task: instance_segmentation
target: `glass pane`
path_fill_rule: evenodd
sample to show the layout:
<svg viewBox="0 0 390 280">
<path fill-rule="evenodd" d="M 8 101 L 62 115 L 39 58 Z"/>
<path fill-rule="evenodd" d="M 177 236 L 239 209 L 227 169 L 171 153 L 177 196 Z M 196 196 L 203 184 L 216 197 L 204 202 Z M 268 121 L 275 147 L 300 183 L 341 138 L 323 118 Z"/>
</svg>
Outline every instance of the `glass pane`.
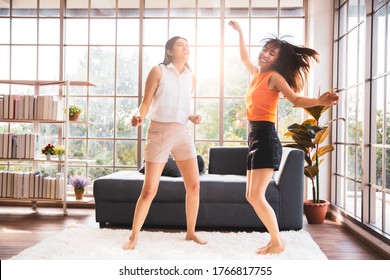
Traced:
<svg viewBox="0 0 390 280">
<path fill-rule="evenodd" d="M 386 98 L 387 102 L 386 109 L 386 123 L 385 127 L 386 131 L 386 144 L 390 144 L 390 76 L 387 76 L 387 81 Z M 390 177 L 389 178 L 390 180 Z"/>
<path fill-rule="evenodd" d="M 90 22 L 90 44 L 95 45 L 114 45 L 115 43 L 116 28 L 116 24 L 114 19 L 91 19 Z"/>
<path fill-rule="evenodd" d="M 116 84 L 117 90 L 116 94 L 119 95 L 138 96 L 138 82 L 139 56 L 139 52 L 137 47 L 117 47 L 117 82 Z"/>
<path fill-rule="evenodd" d="M 168 15 L 168 1 L 166 0 L 145 0 L 145 8 L 144 15 L 147 17 L 163 17 Z"/>
<path fill-rule="evenodd" d="M 383 8 L 374 14 L 374 24 L 375 28 L 373 28 L 373 41 L 376 42 L 372 47 L 373 48 L 372 53 L 372 65 L 373 63 L 372 70 L 374 77 L 380 74 L 384 73 L 385 53 L 385 49 L 386 27 L 386 21 L 385 8 Z"/>
<path fill-rule="evenodd" d="M 109 95 L 114 95 L 114 89 L 115 77 L 114 79 L 115 71 L 115 51 L 114 47 L 92 47 L 90 50 L 90 59 L 89 80 L 93 82 L 96 86 L 89 89 L 92 94 Z"/>
<path fill-rule="evenodd" d="M 356 141 L 356 108 L 357 104 L 356 95 L 356 88 L 353 88 L 347 91 L 347 102 L 346 107 L 347 105 L 347 111 L 346 109 L 347 115 L 344 117 L 346 118 L 347 132 L 347 142 L 350 143 L 355 143 Z"/>
<path fill-rule="evenodd" d="M 345 179 L 339 176 L 337 178 L 336 201 L 336 205 L 337 205 L 342 208 L 346 207 L 345 206 L 344 200 L 345 194 Z"/>
<path fill-rule="evenodd" d="M 86 124 L 72 123 L 70 123 L 69 137 L 85 138 L 86 136 Z"/>
<path fill-rule="evenodd" d="M 225 100 L 225 98 L 224 103 L 224 115 L 223 113 L 224 119 L 224 140 L 230 140 L 239 141 L 247 139 L 247 124 L 245 108 L 245 103 L 244 99 Z"/>
<path fill-rule="evenodd" d="M 357 169 L 356 180 L 361 181 L 362 181 L 363 169 L 363 158 L 362 149 L 360 146 L 356 148 L 357 154 L 356 161 L 357 165 Z"/>
<path fill-rule="evenodd" d="M 198 16 L 202 17 L 204 16 L 206 17 L 211 16 L 209 17 L 216 16 L 220 16 L 221 12 L 220 5 L 220 0 L 198 0 Z"/>
<path fill-rule="evenodd" d="M 344 88 L 346 85 L 346 79 L 347 65 L 346 63 L 347 53 L 346 38 L 348 37 L 345 37 L 341 39 L 339 45 L 339 59 L 338 64 L 339 62 L 338 73 L 338 82 L 339 80 L 338 88 Z"/>
<path fill-rule="evenodd" d="M 137 19 L 118 19 L 117 22 L 117 44 L 120 45 L 139 45 L 139 20 Z"/>
<path fill-rule="evenodd" d="M 10 1 L 0 1 L 0 16 L 9 16 L 10 14 Z"/>
<path fill-rule="evenodd" d="M 137 138 L 137 133 L 138 127 L 132 127 L 131 123 L 131 119 L 135 111 L 138 107 L 138 98 L 116 98 L 116 130 L 117 128 L 116 137 L 119 138 Z"/>
<path fill-rule="evenodd" d="M 287 36 L 286 40 L 296 45 L 302 45 L 302 47 L 305 43 L 305 38 L 304 34 L 305 28 L 305 21 L 306 20 L 298 18 L 300 19 L 280 19 L 280 35 L 283 36 Z"/>
<path fill-rule="evenodd" d="M 347 186 L 347 194 L 346 205 L 345 209 L 353 215 L 355 214 L 355 186 L 354 182 L 350 180 L 346 180 Z"/>
<path fill-rule="evenodd" d="M 94 160 L 95 160 L 96 164 L 99 165 L 113 165 L 113 140 L 89 140 L 88 142 L 89 148 L 88 146 L 88 151 L 89 159 Z"/>
<path fill-rule="evenodd" d="M 356 209 L 355 216 L 359 218 L 363 217 L 362 216 L 362 188 L 360 183 L 356 183 Z"/>
<path fill-rule="evenodd" d="M 225 41 L 225 46 L 228 45 L 233 45 L 238 46 L 239 44 L 239 37 L 237 31 L 233 30 L 232 27 L 230 27 L 228 23 L 231 19 L 229 19 L 225 21 L 225 26 L 224 24 L 225 29 L 224 33 Z M 250 43 L 249 42 L 249 20 L 247 19 L 243 19 L 239 18 L 241 19 L 232 19 L 237 21 L 240 25 L 243 33 L 246 44 Z M 236 54 L 239 55 L 239 53 Z"/>
<path fill-rule="evenodd" d="M 350 32 L 347 38 L 348 38 L 348 42 L 347 63 L 348 67 L 347 72 L 347 84 L 348 86 L 353 85 L 357 83 L 357 79 L 358 65 L 357 63 L 359 59 L 358 58 L 358 47 L 357 49 L 358 43 L 358 29 L 354 29 L 354 30 Z"/>
<path fill-rule="evenodd" d="M 336 166 L 336 173 L 341 175 L 345 175 L 345 157 L 346 159 L 345 150 L 345 146 L 343 145 L 336 144 L 335 148 L 336 150 L 337 159 Z"/>
<path fill-rule="evenodd" d="M 66 7 L 67 7 L 66 11 L 66 15 L 70 17 L 75 17 L 88 16 L 88 4 L 89 0 L 67 0 L 66 3 Z"/>
<path fill-rule="evenodd" d="M 358 0 L 349 0 L 348 3 L 348 29 L 351 30 L 358 22 L 359 11 Z"/>
<path fill-rule="evenodd" d="M 142 88 L 144 89 L 146 79 L 152 67 L 157 65 L 162 62 L 163 62 L 164 58 L 164 47 L 144 47 L 143 49 L 142 72 Z M 144 91 L 145 90 L 142 90 L 142 95 Z"/>
<path fill-rule="evenodd" d="M 114 124 L 114 98 L 90 98 L 89 101 L 88 115 L 89 119 L 89 137 L 113 137 L 114 133 L 113 132 L 114 128 L 113 124 Z"/>
<path fill-rule="evenodd" d="M 132 1 L 126 0 L 118 0 L 118 16 L 125 17 L 135 17 L 139 16 L 139 1 L 137 0 L 130 0 Z"/>
<path fill-rule="evenodd" d="M 252 16 L 277 16 L 278 12 L 278 1 L 276 0 L 252 0 L 252 6 L 251 13 L 252 11 Z"/>
<path fill-rule="evenodd" d="M 219 45 L 220 43 L 220 20 L 218 19 L 198 19 L 198 27 L 197 31 L 198 37 L 198 45 Z"/>
<path fill-rule="evenodd" d="M 280 2 L 281 16 L 304 16 L 303 1 L 304 0 L 292 0 L 294 1 L 288 0 L 281 0 Z"/>
<path fill-rule="evenodd" d="M 375 190 L 375 197 L 373 210 L 374 208 L 375 212 L 376 213 L 372 213 L 373 218 L 374 217 L 371 221 L 372 224 L 379 229 L 382 229 L 382 225 L 383 217 L 382 212 L 383 214 L 383 193 L 379 190 Z"/>
<path fill-rule="evenodd" d="M 4 19 L 0 18 L 0 44 L 9 44 L 10 42 L 10 20 L 8 19 Z"/>
<path fill-rule="evenodd" d="M 104 167 L 106 168 L 89 168 L 89 175 L 88 175 L 91 179 L 92 180 L 99 178 L 106 175 L 114 173 L 112 168 Z"/>
<path fill-rule="evenodd" d="M 239 17 L 243 16 L 245 17 L 249 15 L 249 0 L 226 0 L 225 3 L 225 15 L 228 16 L 239 16 Z"/>
<path fill-rule="evenodd" d="M 346 157 L 347 161 L 346 165 L 347 169 L 346 176 L 350 177 L 351 178 L 355 178 L 355 168 L 356 162 L 355 147 L 348 146 L 347 149 L 347 153 Z"/>
<path fill-rule="evenodd" d="M 168 37 L 168 24 L 166 19 L 145 19 L 144 22 L 144 45 L 160 45 L 164 46 L 167 40 L 168 40 L 167 35 Z M 158 32 L 155 31 L 158 30 Z"/>
<path fill-rule="evenodd" d="M 39 44 L 59 44 L 60 42 L 60 20 L 58 19 L 40 19 L 39 24 Z"/>
<path fill-rule="evenodd" d="M 196 94 L 198 96 L 219 96 L 220 88 L 219 84 L 220 78 L 220 48 L 207 48 L 199 47 L 197 54 L 197 64 L 196 77 L 197 81 Z"/>
<path fill-rule="evenodd" d="M 9 66 L 10 58 L 10 48 L 7 46 L 0 46 L 0 61 L 2 62 L 0 65 L 0 79 L 10 79 L 10 70 Z M 8 87 L 8 85 L 6 85 L 2 84 L 1 86 L 0 84 L 0 92 L 6 92 Z"/>
<path fill-rule="evenodd" d="M 377 186 L 382 186 L 383 181 L 382 178 L 383 173 L 382 175 L 383 170 L 382 166 L 383 156 L 383 149 L 381 148 L 373 148 L 374 152 L 375 152 L 374 157 L 375 162 L 374 163 L 375 169 L 374 169 L 376 174 L 375 175 L 375 180 L 374 184 L 379 185 Z"/>
<path fill-rule="evenodd" d="M 362 85 L 358 87 L 358 97 L 357 120 L 357 139 L 356 139 L 359 144 L 363 143 L 363 136 L 364 116 L 364 95 L 365 91 L 364 90 L 364 85 L 363 87 Z"/>
<path fill-rule="evenodd" d="M 388 191 L 390 188 L 390 149 L 388 148 L 383 149 L 385 150 L 386 158 L 386 164 L 385 162 L 386 166 L 385 168 L 386 172 L 386 186 L 385 186 Z M 390 208 L 389 209 L 390 211 Z"/>
<path fill-rule="evenodd" d="M 103 17 L 115 16 L 116 12 L 116 0 L 103 0 L 105 1 L 99 0 L 91 0 L 91 8 L 90 15 L 93 16 L 105 16 Z"/>
<path fill-rule="evenodd" d="M 36 16 L 37 14 L 37 1 L 14 0 L 13 0 L 12 3 L 12 15 L 15 16 Z"/>
<path fill-rule="evenodd" d="M 87 71 L 88 51 L 88 47 L 65 47 L 65 76 L 67 80 L 74 80 L 87 81 Z M 74 89 L 72 86 L 71 92 L 74 93 Z"/>
<path fill-rule="evenodd" d="M 196 126 L 196 139 L 201 140 L 213 140 L 211 139 L 217 140 L 219 137 L 219 119 L 220 121 L 219 114 L 219 99 L 197 99 L 196 109 L 196 113 L 202 116 L 202 123 Z"/>
<path fill-rule="evenodd" d="M 192 17 L 196 15 L 196 5 L 195 0 L 171 0 L 170 3 L 170 16 L 173 17 L 177 16 L 182 17 Z"/>
<path fill-rule="evenodd" d="M 134 141 L 124 140 L 122 141 L 116 141 L 116 163 L 117 165 L 136 166 L 137 164 L 137 150 L 138 152 L 137 145 L 137 141 Z"/>
<path fill-rule="evenodd" d="M 170 21 L 169 38 L 176 36 L 184 37 L 188 41 L 189 45 L 194 45 L 195 43 L 196 23 L 195 19 L 171 19 Z"/>
<path fill-rule="evenodd" d="M 81 159 L 86 159 L 86 140 L 74 140 L 70 139 L 69 142 L 68 157 L 72 159 L 78 159 L 83 160 Z"/>
<path fill-rule="evenodd" d="M 239 47 L 229 48 L 225 47 L 224 56 L 225 54 L 224 67 L 225 78 L 224 81 L 224 96 L 235 96 L 244 97 L 249 84 L 249 77 L 248 72 L 241 62 L 239 54 Z"/>
<path fill-rule="evenodd" d="M 12 18 L 12 43 L 15 44 L 36 44 L 37 42 L 37 20 L 35 19 L 14 18 L 13 20 Z"/>
<path fill-rule="evenodd" d="M 39 3 L 40 9 L 40 13 L 39 11 L 40 16 L 55 17 L 59 17 L 60 15 L 60 0 L 40 0 Z"/>
<path fill-rule="evenodd" d="M 44 46 L 39 46 L 38 51 L 39 51 L 38 68 L 38 79 L 43 80 L 59 80 L 59 73 L 60 69 L 59 65 L 60 57 L 59 59 L 60 51 L 59 47 L 55 46 L 56 47 Z"/>
<path fill-rule="evenodd" d="M 388 48 L 387 49 L 387 59 L 386 68 L 389 73 L 390 69 L 390 53 L 389 49 L 390 45 L 390 5 L 388 5 L 387 14 L 387 44 Z"/>
<path fill-rule="evenodd" d="M 390 201 L 390 195 L 389 193 L 385 193 L 385 202 L 384 204 L 386 216 L 387 217 L 385 221 L 385 228 L 383 229 L 387 235 L 388 234 L 390 233 L 390 220 L 389 215 L 390 207 L 389 209 Z"/>
<path fill-rule="evenodd" d="M 339 33 L 340 31 L 339 38 L 347 32 L 347 5 L 343 5 L 340 10 L 340 11 L 339 17 L 340 15 L 339 23 Z"/>
<path fill-rule="evenodd" d="M 37 76 L 36 70 L 37 68 L 37 51 L 36 47 L 30 46 L 12 46 L 11 56 L 12 54 L 11 60 L 12 70 L 11 75 L 11 79 L 31 80 L 35 80 Z"/>
<path fill-rule="evenodd" d="M 86 19 L 66 19 L 65 24 L 66 25 L 65 32 L 65 41 L 67 45 L 72 44 L 83 45 L 87 45 L 88 43 L 88 20 Z"/>
<path fill-rule="evenodd" d="M 373 98 L 374 110 L 373 114 L 374 122 L 372 123 L 376 123 L 376 142 L 374 138 L 374 143 L 382 144 L 384 139 L 383 140 L 384 133 L 383 129 L 384 125 L 384 80 L 385 79 L 381 78 L 373 81 L 372 86 Z"/>
<path fill-rule="evenodd" d="M 197 154 L 201 155 L 205 163 L 206 169 L 208 169 L 209 161 L 209 151 L 210 147 L 218 146 L 218 143 L 216 142 L 197 142 L 195 143 Z"/>
<path fill-rule="evenodd" d="M 252 19 L 251 23 L 250 44 L 253 45 L 261 45 L 261 41 L 265 38 L 269 38 L 272 37 L 272 38 L 278 35 L 278 28 L 277 30 L 278 24 L 277 19 Z M 267 28 L 262 28 L 267 25 Z M 256 60 L 257 58 L 258 52 L 256 55 Z"/>
<path fill-rule="evenodd" d="M 366 32 L 365 25 L 360 25 L 359 28 L 359 43 L 358 41 L 359 47 L 357 59 L 358 61 L 358 82 L 362 82 L 364 81 L 365 69 L 365 57 L 366 47 L 365 49 L 366 43 Z"/>
</svg>

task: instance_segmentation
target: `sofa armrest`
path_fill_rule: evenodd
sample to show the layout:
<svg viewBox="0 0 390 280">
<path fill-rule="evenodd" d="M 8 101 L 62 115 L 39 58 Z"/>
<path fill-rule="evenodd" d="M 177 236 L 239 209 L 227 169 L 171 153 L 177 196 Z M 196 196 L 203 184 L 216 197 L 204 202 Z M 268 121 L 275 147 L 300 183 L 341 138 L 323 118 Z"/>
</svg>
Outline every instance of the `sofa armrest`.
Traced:
<svg viewBox="0 0 390 280">
<path fill-rule="evenodd" d="M 209 174 L 230 175 L 247 175 L 246 165 L 247 159 L 248 147 L 227 147 L 219 146 L 217 147 L 210 147 L 209 152 L 209 165 L 208 172 Z"/>
<path fill-rule="evenodd" d="M 274 178 L 278 186 L 280 193 L 280 229 L 293 229 L 300 230 L 303 226 L 303 209 L 304 187 L 304 152 L 298 149 L 288 148 L 283 148 L 283 155 L 281 169 L 275 174 Z"/>
</svg>

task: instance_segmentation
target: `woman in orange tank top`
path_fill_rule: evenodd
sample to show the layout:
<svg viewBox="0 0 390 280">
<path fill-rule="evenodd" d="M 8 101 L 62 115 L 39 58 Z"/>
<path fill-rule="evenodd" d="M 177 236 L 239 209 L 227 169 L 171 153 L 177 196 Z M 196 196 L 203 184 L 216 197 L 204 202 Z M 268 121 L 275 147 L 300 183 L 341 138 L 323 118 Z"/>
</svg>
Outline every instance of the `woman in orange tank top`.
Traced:
<svg viewBox="0 0 390 280">
<path fill-rule="evenodd" d="M 276 38 L 267 40 L 258 57 L 258 65 L 254 65 L 250 60 L 240 25 L 235 21 L 230 21 L 229 25 L 238 32 L 239 36 L 240 53 L 241 61 L 253 77 L 245 98 L 246 104 L 246 113 L 249 124 L 248 143 L 249 149 L 247 163 L 247 184 L 246 197 L 258 216 L 266 227 L 270 235 L 270 242 L 258 250 L 257 254 L 274 254 L 283 252 L 285 247 L 280 235 L 277 220 L 274 211 L 265 198 L 266 189 L 274 171 L 279 169 L 282 153 L 282 147 L 275 128 L 277 104 L 280 91 L 294 106 L 306 108 L 321 105 L 327 106 L 337 104 L 339 98 L 337 93 L 329 91 L 314 99 L 298 96 L 295 92 L 300 92 L 303 88 L 309 72 L 311 58 L 318 62 L 318 54 L 315 50 L 296 46 Z"/>
</svg>

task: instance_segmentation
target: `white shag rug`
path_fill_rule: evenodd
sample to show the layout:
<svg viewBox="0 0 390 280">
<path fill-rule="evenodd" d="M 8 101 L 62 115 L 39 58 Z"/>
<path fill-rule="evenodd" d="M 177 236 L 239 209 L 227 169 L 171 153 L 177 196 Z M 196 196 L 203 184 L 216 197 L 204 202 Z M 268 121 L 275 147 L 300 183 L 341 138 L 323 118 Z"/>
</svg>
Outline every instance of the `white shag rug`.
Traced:
<svg viewBox="0 0 390 280">
<path fill-rule="evenodd" d="M 129 250 L 125 251 L 122 247 L 128 239 L 131 230 L 119 229 L 106 229 L 92 228 L 79 224 L 74 224 L 57 234 L 25 250 L 10 259 L 13 260 L 125 260 L 129 259 L 138 260 L 253 260 L 324 260 L 328 259 L 311 237 L 309 233 L 303 230 L 297 231 L 283 231 L 281 235 L 286 247 L 286 251 L 276 255 L 261 255 L 255 254 L 258 248 L 267 244 L 269 240 L 269 234 L 257 232 L 212 232 L 202 231 L 197 233 L 200 238 L 207 241 L 207 245 L 200 245 L 193 242 L 185 241 L 185 232 L 161 232 L 141 231 L 137 247 L 133 251 Z"/>
</svg>

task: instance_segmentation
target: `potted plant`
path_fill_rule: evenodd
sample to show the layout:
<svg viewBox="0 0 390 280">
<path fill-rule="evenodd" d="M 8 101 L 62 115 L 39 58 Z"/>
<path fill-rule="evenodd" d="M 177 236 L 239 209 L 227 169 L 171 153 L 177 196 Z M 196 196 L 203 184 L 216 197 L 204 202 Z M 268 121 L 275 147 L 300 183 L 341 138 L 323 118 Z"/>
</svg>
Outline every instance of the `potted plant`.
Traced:
<svg viewBox="0 0 390 280">
<path fill-rule="evenodd" d="M 295 143 L 285 145 L 285 147 L 291 147 L 301 149 L 305 154 L 305 159 L 306 165 L 304 168 L 304 174 L 312 181 L 312 190 L 313 196 L 311 200 L 304 200 L 304 211 L 308 221 L 310 223 L 316 224 L 323 223 L 326 215 L 329 203 L 328 201 L 320 199 L 319 191 L 320 187 L 319 174 L 319 166 L 322 162 L 325 154 L 332 152 L 334 148 L 332 144 L 320 146 L 328 136 L 330 131 L 330 125 L 333 121 L 340 120 L 344 120 L 344 118 L 333 119 L 327 122 L 323 125 L 319 125 L 319 120 L 322 115 L 330 106 L 317 106 L 309 108 L 305 108 L 305 110 L 311 117 L 300 124 L 294 123 L 288 127 L 288 131 L 284 135 L 293 139 Z"/>
<path fill-rule="evenodd" d="M 72 121 L 76 121 L 82 112 L 82 110 L 80 106 L 76 105 L 70 105 L 69 108 L 69 120 Z"/>
<path fill-rule="evenodd" d="M 64 159 L 65 151 L 65 147 L 61 145 L 56 145 L 58 146 L 54 146 L 54 154 L 58 156 L 59 160 L 63 160 Z"/>
<path fill-rule="evenodd" d="M 75 194 L 75 196 L 77 200 L 81 200 L 83 197 L 85 191 L 85 187 L 89 184 L 90 179 L 82 176 L 76 175 L 69 178 L 69 184 L 73 186 Z"/>
<path fill-rule="evenodd" d="M 51 159 L 51 155 L 52 155 L 56 154 L 54 152 L 54 145 L 52 144 L 48 144 L 41 150 L 42 154 L 46 155 L 46 157 L 49 161 Z"/>
</svg>

